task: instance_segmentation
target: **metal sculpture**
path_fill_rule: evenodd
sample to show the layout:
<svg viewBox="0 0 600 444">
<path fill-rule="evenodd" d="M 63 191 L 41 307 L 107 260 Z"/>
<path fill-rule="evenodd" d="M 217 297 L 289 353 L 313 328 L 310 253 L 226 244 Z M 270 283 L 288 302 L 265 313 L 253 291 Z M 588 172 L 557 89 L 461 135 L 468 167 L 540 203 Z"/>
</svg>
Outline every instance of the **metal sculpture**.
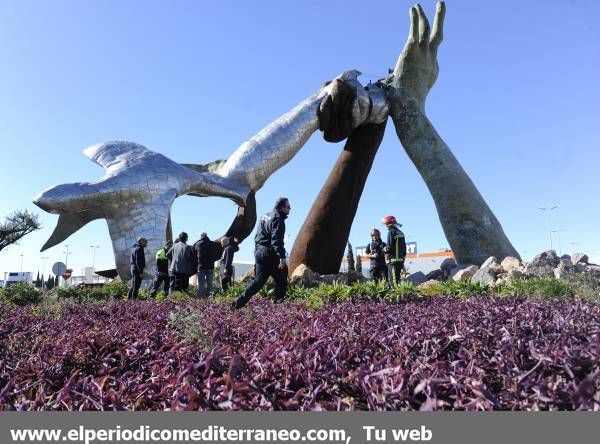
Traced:
<svg viewBox="0 0 600 444">
<path fill-rule="evenodd" d="M 381 91 L 366 91 L 357 79 L 359 72 L 351 69 L 273 122 L 243 144 L 226 160 L 216 161 L 206 165 L 181 165 L 140 145 L 130 142 L 111 142 L 93 146 L 83 151 L 88 157 L 106 169 L 106 174 L 100 181 L 93 183 L 75 183 L 56 186 L 40 194 L 33 202 L 48 212 L 60 214 L 57 226 L 42 251 L 61 242 L 92 220 L 104 218 L 108 224 L 118 273 L 122 279 L 129 279 L 129 250 L 138 237 L 146 237 L 149 250 L 158 249 L 166 240 L 171 207 L 176 197 L 186 194 L 201 196 L 219 196 L 229 198 L 250 211 L 237 216 L 230 230 L 247 232 L 252 210 L 254 195 L 272 174 L 288 162 L 304 145 L 308 139 L 320 127 L 319 110 L 328 108 L 327 103 L 332 100 L 332 92 L 341 81 L 355 91 L 351 105 L 350 130 L 368 123 L 381 123 L 387 119 L 388 111 L 387 101 Z M 153 255 L 149 255 L 146 274 L 151 275 L 154 271 Z"/>
</svg>

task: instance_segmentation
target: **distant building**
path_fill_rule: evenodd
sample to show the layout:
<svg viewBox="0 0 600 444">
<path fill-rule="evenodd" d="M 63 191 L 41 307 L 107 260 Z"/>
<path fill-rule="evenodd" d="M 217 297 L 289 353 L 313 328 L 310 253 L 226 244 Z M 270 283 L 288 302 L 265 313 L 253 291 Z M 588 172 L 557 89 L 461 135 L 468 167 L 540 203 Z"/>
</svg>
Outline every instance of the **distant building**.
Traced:
<svg viewBox="0 0 600 444">
<path fill-rule="evenodd" d="M 4 279 L 1 286 L 4 287 L 9 287 L 17 282 L 25 282 L 31 284 L 33 281 L 32 272 L 4 272 Z"/>
<path fill-rule="evenodd" d="M 406 271 L 410 274 L 420 271 L 426 274 L 434 270 L 439 269 L 442 262 L 448 258 L 454 258 L 453 252 L 449 249 L 445 249 L 437 252 L 423 253 L 418 254 L 417 246 L 417 242 L 407 242 L 407 254 L 405 264 Z M 365 252 L 366 246 L 356 248 L 355 255 L 355 261 L 359 254 L 362 262 L 362 272 L 364 276 L 369 277 L 369 258 L 365 256 Z M 344 258 L 341 265 L 341 271 L 347 271 L 346 258 Z"/>
</svg>

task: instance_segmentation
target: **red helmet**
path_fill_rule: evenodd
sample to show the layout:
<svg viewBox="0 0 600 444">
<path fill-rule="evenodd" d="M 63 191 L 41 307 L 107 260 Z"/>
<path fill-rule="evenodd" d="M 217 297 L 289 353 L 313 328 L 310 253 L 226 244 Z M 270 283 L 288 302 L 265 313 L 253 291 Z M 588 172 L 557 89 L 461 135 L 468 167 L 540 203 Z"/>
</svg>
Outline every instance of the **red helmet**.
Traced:
<svg viewBox="0 0 600 444">
<path fill-rule="evenodd" d="M 376 235 L 380 237 L 381 237 L 380 231 L 376 228 L 373 228 L 370 233 L 372 235 L 370 236 Z"/>
<path fill-rule="evenodd" d="M 390 215 L 387 215 L 389 216 L 385 216 L 382 220 L 382 223 L 385 225 L 397 224 L 397 222 L 394 216 Z"/>
</svg>

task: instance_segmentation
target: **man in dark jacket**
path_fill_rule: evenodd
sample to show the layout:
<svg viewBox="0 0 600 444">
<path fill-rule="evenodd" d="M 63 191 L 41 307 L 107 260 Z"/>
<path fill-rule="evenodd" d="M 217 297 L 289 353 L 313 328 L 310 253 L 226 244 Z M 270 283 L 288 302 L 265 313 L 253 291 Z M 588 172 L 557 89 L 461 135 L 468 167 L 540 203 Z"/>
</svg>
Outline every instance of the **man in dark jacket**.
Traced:
<svg viewBox="0 0 600 444">
<path fill-rule="evenodd" d="M 232 244 L 231 238 L 227 237 L 223 237 L 221 240 L 221 245 L 223 248 L 223 252 L 220 261 L 220 267 L 221 287 L 223 292 L 226 292 L 231 284 L 233 275 L 233 260 L 235 252 L 240 249 L 236 245 Z"/>
<path fill-rule="evenodd" d="M 189 287 L 189 279 L 195 272 L 193 253 L 193 248 L 186 243 L 188 239 L 187 233 L 183 232 L 178 237 L 179 241 L 174 244 L 170 251 L 172 259 L 170 271 L 174 276 L 174 280 L 173 287 L 174 291 L 187 291 Z"/>
<path fill-rule="evenodd" d="M 130 261 L 131 272 L 132 278 L 131 287 L 128 292 L 128 299 L 137 299 L 138 295 L 138 292 L 142 282 L 142 278 L 145 266 L 145 258 L 144 249 L 147 244 L 147 240 L 141 236 L 137 241 L 137 243 L 133 245 Z"/>
<path fill-rule="evenodd" d="M 370 274 L 371 278 L 377 281 L 384 279 L 388 283 L 388 272 L 385 259 L 385 253 L 386 243 L 382 241 L 380 231 L 374 227 L 371 231 L 371 241 L 366 248 L 366 255 L 370 260 Z"/>
<path fill-rule="evenodd" d="M 287 287 L 287 271 L 286 252 L 284 247 L 285 221 L 291 209 L 288 199 L 282 197 L 277 200 L 274 210 L 264 215 L 259 222 L 255 238 L 255 278 L 233 304 L 234 308 L 240 308 L 247 304 L 250 298 L 262 288 L 271 275 L 275 282 L 275 290 L 274 303 L 283 302 Z"/>
<path fill-rule="evenodd" d="M 172 241 L 167 241 L 163 248 L 159 249 L 156 254 L 156 266 L 157 268 L 153 283 L 153 286 L 150 295 L 151 297 L 155 297 L 160 287 L 162 283 L 163 285 L 165 295 L 169 293 L 170 278 L 169 277 L 169 261 L 167 253 L 173 245 Z"/>
<path fill-rule="evenodd" d="M 404 265 L 406 254 L 406 246 L 404 233 L 399 228 L 402 224 L 398 224 L 394 216 L 386 216 L 382 221 L 388 228 L 387 245 L 386 256 L 388 261 L 389 281 L 399 283 L 401 280 L 401 275 Z"/>
<path fill-rule="evenodd" d="M 197 292 L 197 296 L 202 298 L 213 295 L 214 262 L 220 257 L 215 253 L 219 246 L 215 242 L 211 241 L 206 233 L 202 232 L 200 235 L 200 240 L 195 243 L 193 247 L 197 260 L 197 277 L 198 283 Z"/>
</svg>

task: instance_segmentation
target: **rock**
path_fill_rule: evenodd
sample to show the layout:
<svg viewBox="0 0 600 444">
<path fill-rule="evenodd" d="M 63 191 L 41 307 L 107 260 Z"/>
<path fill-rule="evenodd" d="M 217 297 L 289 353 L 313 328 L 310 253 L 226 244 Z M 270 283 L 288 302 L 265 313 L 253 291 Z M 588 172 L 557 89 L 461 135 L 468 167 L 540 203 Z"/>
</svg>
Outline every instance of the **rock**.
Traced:
<svg viewBox="0 0 600 444">
<path fill-rule="evenodd" d="M 297 266 L 290 277 L 290 281 L 292 284 L 301 285 L 305 287 L 312 287 L 318 284 L 319 280 L 319 274 L 313 271 L 305 265 L 301 264 L 302 265 Z"/>
<path fill-rule="evenodd" d="M 443 274 L 443 280 L 444 280 L 448 279 L 451 275 L 451 273 L 452 269 L 456 267 L 457 265 L 456 261 L 452 258 L 447 258 L 441 263 L 440 268 Z"/>
<path fill-rule="evenodd" d="M 505 271 L 502 267 L 495 256 L 491 256 L 481 265 L 480 269 L 484 269 L 489 270 L 496 274 L 496 275 Z"/>
<path fill-rule="evenodd" d="M 575 273 L 583 273 L 587 271 L 585 265 L 581 263 L 576 263 L 578 264 L 575 264 L 573 269 Z"/>
<path fill-rule="evenodd" d="M 425 276 L 425 281 L 430 280 L 436 280 L 441 281 L 443 278 L 443 272 L 441 269 L 437 269 L 430 272 L 426 275 Z"/>
<path fill-rule="evenodd" d="M 417 286 L 417 288 L 421 289 L 425 289 L 439 284 L 439 281 L 435 280 L 429 280 Z"/>
<path fill-rule="evenodd" d="M 573 266 L 573 264 L 570 258 L 565 258 L 561 257 L 560 260 L 559 266 L 561 266 L 564 268 L 572 268 Z"/>
<path fill-rule="evenodd" d="M 572 260 L 571 256 L 567 254 L 563 254 L 560 258 L 561 259 L 567 259 L 572 261 Z"/>
<path fill-rule="evenodd" d="M 550 277 L 554 276 L 554 269 L 559 265 L 560 261 L 554 250 L 549 250 L 538 255 L 534 257 L 532 261 L 526 265 L 524 270 L 524 274 L 530 276 L 539 276 L 537 277 L 546 276 Z"/>
<path fill-rule="evenodd" d="M 587 264 L 589 260 L 588 255 L 587 255 L 583 253 L 576 253 L 572 255 L 572 261 L 574 264 L 581 263 Z"/>
<path fill-rule="evenodd" d="M 255 275 L 255 266 L 252 266 L 251 268 L 238 279 L 237 280 L 242 283 L 246 283 L 253 279 Z"/>
<path fill-rule="evenodd" d="M 475 265 L 471 265 L 457 271 L 453 276 L 452 279 L 455 281 L 466 281 L 472 279 L 473 277 L 479 269 L 479 267 Z"/>
<path fill-rule="evenodd" d="M 496 273 L 489 268 L 480 268 L 474 275 L 471 280 L 473 282 L 477 282 L 488 285 L 493 285 L 496 280 Z"/>
<path fill-rule="evenodd" d="M 328 284 L 333 284 L 333 282 L 338 282 L 346 285 L 351 284 L 355 282 L 366 282 L 368 279 L 361 274 L 355 271 L 350 271 L 346 273 L 342 272 L 342 273 L 322 275 L 318 278 L 318 282 L 322 282 Z"/>
<path fill-rule="evenodd" d="M 407 280 L 411 282 L 413 285 L 417 286 L 427 281 L 433 279 L 428 279 L 427 277 L 423 272 L 419 271 L 408 276 Z M 435 270 L 440 272 L 441 275 L 441 270 Z"/>
<path fill-rule="evenodd" d="M 554 276 L 556 279 L 563 280 L 565 279 L 567 274 L 569 274 L 569 270 L 563 267 L 558 267 L 554 269 Z"/>
<path fill-rule="evenodd" d="M 508 271 L 507 276 L 508 280 L 512 280 L 521 278 L 522 276 L 523 278 L 523 272 L 517 269 L 513 269 L 513 270 Z"/>
<path fill-rule="evenodd" d="M 500 265 L 505 272 L 509 272 L 509 271 L 517 269 L 522 265 L 520 260 L 514 257 L 508 256 L 502 260 L 502 261 Z"/>
</svg>

